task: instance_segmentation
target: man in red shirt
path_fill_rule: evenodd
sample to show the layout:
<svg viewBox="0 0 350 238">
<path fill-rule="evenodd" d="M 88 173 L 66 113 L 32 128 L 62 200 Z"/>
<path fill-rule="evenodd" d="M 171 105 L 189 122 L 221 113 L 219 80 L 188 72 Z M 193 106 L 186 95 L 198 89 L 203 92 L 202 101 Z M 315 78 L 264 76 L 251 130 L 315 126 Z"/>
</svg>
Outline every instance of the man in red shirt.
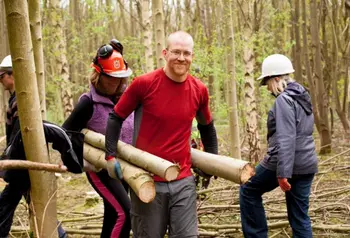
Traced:
<svg viewBox="0 0 350 238">
<path fill-rule="evenodd" d="M 209 109 L 209 97 L 207 88 L 202 82 L 189 74 L 189 70 L 193 57 L 193 48 L 194 44 L 192 36 L 182 30 L 169 35 L 167 42 L 167 48 L 162 52 L 166 62 L 165 67 L 135 78 L 133 82 L 125 92 L 109 117 L 106 134 L 106 157 L 108 165 L 108 172 L 111 177 L 117 178 L 114 167 L 117 144 L 123 120 L 135 110 L 135 120 L 134 143 L 135 147 L 180 165 L 180 173 L 176 181 L 168 182 L 158 176 L 154 176 L 156 191 L 156 198 L 150 203 L 146 204 L 139 200 L 135 194 L 131 191 L 131 209 L 132 229 L 135 237 L 148 237 L 152 238 L 163 237 L 168 229 L 169 237 L 198 237 L 198 231 L 196 205 L 196 186 L 191 170 L 192 163 L 190 149 L 191 130 L 193 117 L 197 119 L 198 125 L 205 151 L 217 154 L 217 139 L 216 132 Z"/>
</svg>

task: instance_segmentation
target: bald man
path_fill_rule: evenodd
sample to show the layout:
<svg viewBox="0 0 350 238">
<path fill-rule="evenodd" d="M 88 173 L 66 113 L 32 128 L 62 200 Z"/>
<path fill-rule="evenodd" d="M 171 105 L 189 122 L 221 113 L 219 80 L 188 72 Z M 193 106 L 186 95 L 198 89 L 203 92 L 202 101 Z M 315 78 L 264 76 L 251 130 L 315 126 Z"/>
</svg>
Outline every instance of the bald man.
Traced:
<svg viewBox="0 0 350 238">
<path fill-rule="evenodd" d="M 173 238 L 198 237 L 198 230 L 196 206 L 196 184 L 191 170 L 192 164 L 190 150 L 190 141 L 192 121 L 196 117 L 204 148 L 208 152 L 217 154 L 217 137 L 211 114 L 209 110 L 209 97 L 207 88 L 200 80 L 190 75 L 189 71 L 194 55 L 193 51 L 194 43 L 191 35 L 180 30 L 169 35 L 167 39 L 167 46 L 162 52 L 166 63 L 165 67 L 135 78 L 131 85 L 125 92 L 109 117 L 106 135 L 106 157 L 107 161 L 113 160 L 117 155 L 116 150 L 122 124 L 124 119 L 135 110 L 135 121 L 134 146 L 155 155 L 174 163 L 180 165 L 180 173 L 175 181 L 169 182 L 155 175 L 156 198 L 150 203 L 146 204 L 139 200 L 135 193 L 131 190 L 131 218 L 134 237 L 141 238 L 163 238 L 168 229 L 168 236 Z M 114 171 L 108 171 L 112 177 Z"/>
</svg>

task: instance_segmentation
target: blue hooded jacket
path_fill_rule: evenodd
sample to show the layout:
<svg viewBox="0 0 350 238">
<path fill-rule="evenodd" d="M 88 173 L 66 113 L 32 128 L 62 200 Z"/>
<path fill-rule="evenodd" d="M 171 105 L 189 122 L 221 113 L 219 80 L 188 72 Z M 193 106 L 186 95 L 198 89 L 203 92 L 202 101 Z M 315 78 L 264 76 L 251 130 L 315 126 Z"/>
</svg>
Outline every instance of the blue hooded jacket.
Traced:
<svg viewBox="0 0 350 238">
<path fill-rule="evenodd" d="M 317 173 L 317 158 L 315 150 L 315 145 L 313 137 L 314 119 L 312 108 L 311 100 L 310 96 L 303 86 L 296 82 L 292 82 L 287 85 L 285 90 L 277 97 L 273 106 L 269 112 L 267 124 L 268 132 L 267 136 L 268 144 L 268 149 L 267 154 L 261 164 L 265 168 L 271 170 L 276 171 L 277 177 L 284 178 L 290 178 L 294 175 L 310 174 Z"/>
</svg>

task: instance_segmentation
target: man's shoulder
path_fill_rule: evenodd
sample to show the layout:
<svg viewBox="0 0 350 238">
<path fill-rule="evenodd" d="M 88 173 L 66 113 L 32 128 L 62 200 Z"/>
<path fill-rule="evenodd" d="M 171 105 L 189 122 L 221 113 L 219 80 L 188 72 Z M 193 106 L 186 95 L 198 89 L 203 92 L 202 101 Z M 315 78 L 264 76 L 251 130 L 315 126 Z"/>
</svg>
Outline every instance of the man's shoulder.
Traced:
<svg viewBox="0 0 350 238">
<path fill-rule="evenodd" d="M 161 76 L 162 76 L 162 72 L 164 74 L 163 70 L 160 68 L 161 69 L 157 69 L 153 71 L 149 72 L 139 76 L 135 77 L 134 80 L 139 80 L 148 81 L 150 82 L 155 80 Z"/>
<path fill-rule="evenodd" d="M 195 77 L 194 76 L 189 74 L 188 79 L 190 83 L 199 89 L 204 90 L 207 88 L 205 84 L 199 79 Z"/>
</svg>

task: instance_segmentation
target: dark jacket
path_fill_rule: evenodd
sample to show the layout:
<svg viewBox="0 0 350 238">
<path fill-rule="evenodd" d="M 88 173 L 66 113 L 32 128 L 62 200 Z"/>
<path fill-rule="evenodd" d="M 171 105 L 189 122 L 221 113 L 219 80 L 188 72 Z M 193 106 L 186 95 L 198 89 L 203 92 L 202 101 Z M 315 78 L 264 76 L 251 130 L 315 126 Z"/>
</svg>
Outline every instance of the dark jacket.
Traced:
<svg viewBox="0 0 350 238">
<path fill-rule="evenodd" d="M 46 143 L 52 143 L 52 148 L 60 152 L 62 161 L 67 167 L 69 172 L 76 173 L 82 173 L 83 161 L 83 147 L 84 137 L 83 133 L 67 131 L 61 127 L 52 123 L 47 122 L 43 121 L 43 126 Z M 14 124 L 8 145 L 2 157 L 3 159 L 24 160 L 26 159 L 21 134 L 19 123 L 17 119 L 15 124 Z M 22 182 L 29 181 L 29 176 L 27 170 L 8 170 L 5 174 L 4 179 L 8 182 Z"/>
<path fill-rule="evenodd" d="M 268 149 L 267 154 L 261 164 L 263 167 L 277 172 L 277 177 L 286 178 L 290 178 L 294 175 L 309 174 L 317 173 L 317 158 L 315 150 L 315 145 L 313 137 L 314 119 L 312 108 L 311 100 L 310 96 L 303 86 L 295 82 L 290 82 L 284 92 L 277 97 L 271 110 L 269 111 L 267 124 L 268 132 L 267 138 L 268 142 Z"/>
<path fill-rule="evenodd" d="M 18 114 L 17 105 L 16 96 L 15 92 L 11 94 L 9 99 L 8 102 L 8 106 L 6 114 L 6 139 L 7 147 L 10 142 L 10 138 L 15 125 L 17 120 L 18 120 Z"/>
</svg>

